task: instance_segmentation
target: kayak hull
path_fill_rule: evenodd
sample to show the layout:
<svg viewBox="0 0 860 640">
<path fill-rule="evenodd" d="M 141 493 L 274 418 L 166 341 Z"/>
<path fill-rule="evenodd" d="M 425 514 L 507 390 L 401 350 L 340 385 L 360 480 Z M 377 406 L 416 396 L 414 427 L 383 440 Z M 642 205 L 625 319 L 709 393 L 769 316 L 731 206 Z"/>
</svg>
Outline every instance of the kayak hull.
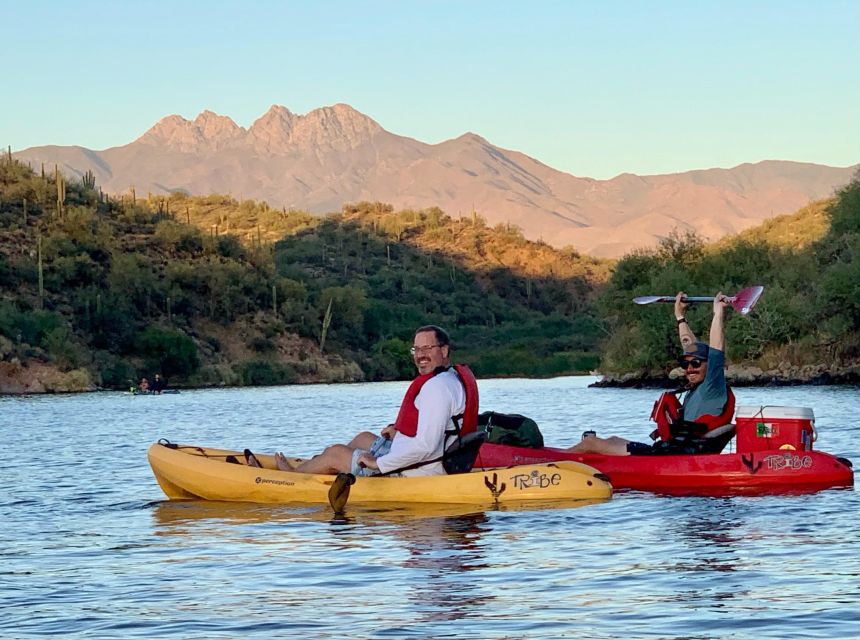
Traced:
<svg viewBox="0 0 860 640">
<path fill-rule="evenodd" d="M 481 468 L 495 468 L 513 465 L 537 464 L 567 460 L 579 462 L 594 467 L 608 476 L 615 490 L 639 490 L 670 494 L 703 495 L 734 493 L 765 493 L 806 492 L 835 487 L 849 487 L 854 485 L 854 472 L 848 461 L 824 452 L 776 450 L 706 455 L 626 456 L 573 453 L 550 447 L 535 449 L 484 443 L 481 447 L 476 464 Z"/>
<path fill-rule="evenodd" d="M 417 477 L 358 477 L 349 494 L 349 503 L 437 503 L 478 505 L 535 501 L 608 499 L 613 489 L 596 469 L 574 461 L 560 461 L 461 474 Z M 273 456 L 255 455 L 264 468 L 226 462 L 228 455 L 243 461 L 242 453 L 223 449 L 155 443 L 148 449 L 148 459 L 156 479 L 167 497 L 176 500 L 198 499 L 266 503 L 328 503 L 328 492 L 336 476 L 282 471 L 276 468 Z"/>
</svg>

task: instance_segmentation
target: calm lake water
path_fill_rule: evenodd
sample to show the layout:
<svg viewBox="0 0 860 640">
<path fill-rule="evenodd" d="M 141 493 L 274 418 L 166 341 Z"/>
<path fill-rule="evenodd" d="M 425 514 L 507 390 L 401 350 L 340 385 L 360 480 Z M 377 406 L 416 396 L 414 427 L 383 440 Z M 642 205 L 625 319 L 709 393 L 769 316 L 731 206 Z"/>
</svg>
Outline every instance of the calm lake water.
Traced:
<svg viewBox="0 0 860 640">
<path fill-rule="evenodd" d="M 856 490 L 830 490 L 808 495 L 713 498 L 671 498 L 636 492 L 618 493 L 608 502 L 564 508 L 473 512 L 465 508 L 387 511 L 349 507 L 345 518 L 336 519 L 323 507 L 167 502 L 150 473 L 145 452 L 161 436 L 179 442 L 310 455 L 327 443 L 346 440 L 359 429 L 380 427 L 393 419 L 406 383 L 192 391 L 156 397 L 111 393 L 49 397 L 0 397 L 0 430 L 5 444 L 0 503 L 0 637 L 177 638 L 291 637 L 296 638 L 860 638 L 860 507 Z M 651 429 L 647 420 L 656 391 L 586 388 L 595 378 L 560 378 L 548 380 L 482 380 L 482 408 L 529 414 L 538 421 L 549 445 L 575 443 L 585 428 L 642 440 Z M 819 434 L 817 448 L 860 462 L 860 389 L 846 387 L 738 388 L 738 405 L 761 404 L 813 407 Z"/>
</svg>

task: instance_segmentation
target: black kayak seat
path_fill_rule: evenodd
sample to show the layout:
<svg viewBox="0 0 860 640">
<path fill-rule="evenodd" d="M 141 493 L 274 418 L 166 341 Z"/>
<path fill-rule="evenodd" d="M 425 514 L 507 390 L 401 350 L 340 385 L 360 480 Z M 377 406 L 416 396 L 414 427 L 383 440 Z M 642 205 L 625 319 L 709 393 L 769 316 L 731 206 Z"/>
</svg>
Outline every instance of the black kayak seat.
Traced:
<svg viewBox="0 0 860 640">
<path fill-rule="evenodd" d="M 736 434 L 736 425 L 732 423 L 728 423 L 712 430 L 703 435 L 701 439 L 706 442 L 702 452 L 716 454 L 722 451 Z"/>
</svg>

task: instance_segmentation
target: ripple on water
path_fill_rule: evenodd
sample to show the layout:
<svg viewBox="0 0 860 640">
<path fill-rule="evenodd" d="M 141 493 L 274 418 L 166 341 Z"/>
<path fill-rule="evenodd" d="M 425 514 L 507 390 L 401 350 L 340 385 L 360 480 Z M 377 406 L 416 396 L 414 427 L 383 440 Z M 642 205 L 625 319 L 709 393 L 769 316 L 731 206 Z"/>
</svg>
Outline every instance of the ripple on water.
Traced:
<svg viewBox="0 0 860 640">
<path fill-rule="evenodd" d="M 334 518 L 325 507 L 165 502 L 145 462 L 146 447 L 161 436 L 175 441 L 309 455 L 320 449 L 320 432 L 333 441 L 388 422 L 406 386 L 402 383 L 198 391 L 152 399 L 119 394 L 0 399 L 3 424 L 28 425 L 15 433 L 18 451 L 50 452 L 39 456 L 16 455 L 4 461 L 4 493 L 0 498 L 1 636 L 160 637 L 469 638 L 859 638 L 860 540 L 855 490 L 826 491 L 811 495 L 719 498 L 671 498 L 635 492 L 623 493 L 604 503 L 551 509 L 441 510 L 418 517 L 413 510 L 348 507 L 346 517 Z M 576 441 L 584 426 L 641 440 L 653 399 L 651 391 L 588 389 L 581 378 L 482 381 L 482 400 L 488 408 L 526 411 L 538 419 L 548 443 Z M 815 407 L 820 448 L 860 461 L 860 393 L 854 388 L 742 389 L 743 402 Z M 350 406 L 348 425 L 339 408 Z"/>
</svg>

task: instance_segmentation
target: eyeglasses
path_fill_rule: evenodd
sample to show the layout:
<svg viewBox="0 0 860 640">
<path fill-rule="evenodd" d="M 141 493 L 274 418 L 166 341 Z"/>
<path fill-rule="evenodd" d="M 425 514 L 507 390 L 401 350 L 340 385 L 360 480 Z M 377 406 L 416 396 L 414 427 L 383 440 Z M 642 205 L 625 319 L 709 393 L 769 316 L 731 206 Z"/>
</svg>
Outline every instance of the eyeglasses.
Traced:
<svg viewBox="0 0 860 640">
<path fill-rule="evenodd" d="M 706 361 L 695 358 L 688 360 L 683 360 L 679 361 L 679 364 L 682 369 L 686 370 L 690 368 L 697 368 L 701 367 L 704 362 Z"/>
<path fill-rule="evenodd" d="M 429 345 L 418 347 L 414 346 L 410 348 L 410 355 L 416 355 L 416 353 L 423 354 L 429 353 L 433 348 L 444 346 L 439 344 L 432 344 L 434 345 Z"/>
</svg>

